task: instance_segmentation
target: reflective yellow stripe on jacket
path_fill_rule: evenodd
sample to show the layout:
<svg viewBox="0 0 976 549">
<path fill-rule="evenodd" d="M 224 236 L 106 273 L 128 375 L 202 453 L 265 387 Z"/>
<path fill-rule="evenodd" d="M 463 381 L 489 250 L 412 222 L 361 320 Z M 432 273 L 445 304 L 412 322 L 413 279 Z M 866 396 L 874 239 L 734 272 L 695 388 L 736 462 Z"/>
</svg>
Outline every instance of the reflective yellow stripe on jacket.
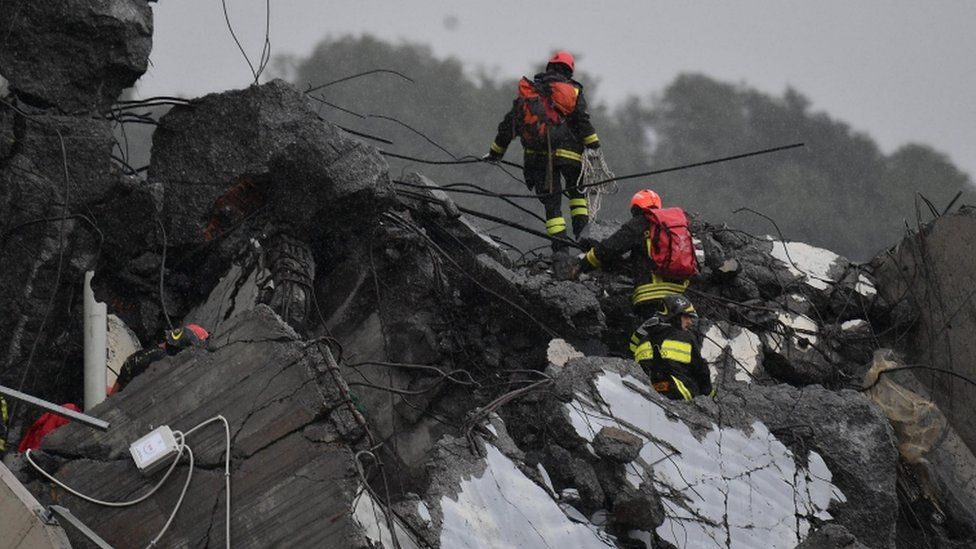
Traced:
<svg viewBox="0 0 976 549">
<path fill-rule="evenodd" d="M 692 347 L 690 343 L 681 341 L 671 340 L 665 340 L 661 343 L 660 354 L 662 358 L 685 364 L 691 363 L 692 355 Z"/>
<path fill-rule="evenodd" d="M 689 284 L 687 280 L 680 282 L 669 282 L 665 280 L 657 274 L 652 274 L 652 282 L 636 286 L 632 296 L 632 304 L 637 304 L 645 301 L 664 298 L 669 295 L 683 294 Z"/>
<path fill-rule="evenodd" d="M 578 162 L 582 162 L 582 155 L 569 149 L 557 148 L 554 152 L 554 156 L 571 160 Z M 525 154 L 530 155 L 547 156 L 547 151 L 539 149 L 525 149 Z"/>
<path fill-rule="evenodd" d="M 594 133 L 585 137 L 584 137 L 582 141 L 584 145 L 589 145 L 595 142 L 599 141 L 599 139 L 596 133 Z"/>
<path fill-rule="evenodd" d="M 505 153 L 506 149 L 505 147 L 501 147 L 501 146 L 494 142 L 492 142 L 490 146 L 490 150 L 495 153 L 502 155 Z"/>
<path fill-rule="evenodd" d="M 640 344 L 631 343 L 631 348 L 633 352 L 635 361 L 639 363 L 644 360 L 648 360 L 653 359 L 653 347 L 651 342 L 647 341 Z"/>
<path fill-rule="evenodd" d="M 685 400 L 692 400 L 693 398 L 691 392 L 679 379 L 674 376 L 670 376 L 674 383 L 676 388 Z"/>
<path fill-rule="evenodd" d="M 6 400 L 0 395 L 0 452 L 5 451 L 6 443 L 6 425 L 8 421 L 8 412 Z"/>
</svg>

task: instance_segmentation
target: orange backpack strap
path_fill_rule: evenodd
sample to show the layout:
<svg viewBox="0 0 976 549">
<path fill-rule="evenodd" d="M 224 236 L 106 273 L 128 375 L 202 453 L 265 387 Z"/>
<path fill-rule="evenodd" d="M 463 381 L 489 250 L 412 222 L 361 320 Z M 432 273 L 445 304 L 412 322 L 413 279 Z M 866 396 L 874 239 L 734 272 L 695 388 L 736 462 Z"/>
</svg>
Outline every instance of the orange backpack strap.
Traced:
<svg viewBox="0 0 976 549">
<path fill-rule="evenodd" d="M 568 115 L 576 109 L 579 93 L 579 88 L 570 83 L 564 82 L 554 82 L 550 83 L 551 97 L 554 106 L 563 116 Z"/>
<path fill-rule="evenodd" d="M 540 94 L 534 83 L 524 76 L 519 82 L 518 95 L 522 98 L 529 98 L 538 97 Z"/>
</svg>

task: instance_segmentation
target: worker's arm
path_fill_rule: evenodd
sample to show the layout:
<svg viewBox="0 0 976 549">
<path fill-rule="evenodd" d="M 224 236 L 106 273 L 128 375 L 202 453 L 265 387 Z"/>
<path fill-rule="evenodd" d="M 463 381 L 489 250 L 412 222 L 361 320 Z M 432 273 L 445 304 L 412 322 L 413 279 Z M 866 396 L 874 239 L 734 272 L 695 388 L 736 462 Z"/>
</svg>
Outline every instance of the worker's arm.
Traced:
<svg viewBox="0 0 976 549">
<path fill-rule="evenodd" d="M 489 149 L 488 158 L 496 160 L 502 158 L 510 143 L 514 138 L 515 134 L 516 100 L 513 105 L 498 126 L 496 136 Z"/>
<path fill-rule="evenodd" d="M 591 123 L 584 94 L 581 85 L 577 84 L 579 91 L 576 107 L 572 114 L 568 117 L 567 121 L 573 131 L 581 140 L 584 146 L 591 149 L 597 149 L 600 145 L 599 138 L 594 127 Z"/>
<path fill-rule="evenodd" d="M 597 269 L 603 268 L 605 264 L 611 263 L 619 259 L 631 249 L 636 241 L 641 238 L 648 225 L 647 220 L 642 216 L 634 216 L 611 235 L 585 253 L 580 259 L 579 267 L 582 272 L 587 272 Z"/>
</svg>

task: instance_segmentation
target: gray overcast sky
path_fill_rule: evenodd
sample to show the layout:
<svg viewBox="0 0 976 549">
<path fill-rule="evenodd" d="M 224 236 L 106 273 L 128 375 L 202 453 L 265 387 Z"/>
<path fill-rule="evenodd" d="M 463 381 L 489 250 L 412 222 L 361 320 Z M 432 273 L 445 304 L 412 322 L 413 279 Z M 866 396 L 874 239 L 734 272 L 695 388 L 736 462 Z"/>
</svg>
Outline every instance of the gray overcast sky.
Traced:
<svg viewBox="0 0 976 549">
<path fill-rule="evenodd" d="M 972 177 L 976 176 L 976 2 L 960 0 L 852 2 L 848 0 L 710 1 L 663 2 L 644 0 L 589 1 L 513 0 L 452 1 L 330 0 L 271 0 L 271 53 L 306 56 L 323 37 L 369 33 L 385 40 L 427 43 L 438 57 L 452 56 L 506 77 L 524 74 L 556 47 L 568 49 L 578 56 L 578 68 L 599 78 L 599 100 L 612 103 L 628 95 L 658 92 L 680 72 L 694 71 L 780 95 L 789 84 L 809 98 L 815 110 L 822 110 L 875 138 L 886 153 L 907 142 L 925 142 L 945 153 Z M 139 96 L 182 94 L 192 96 L 247 85 L 252 77 L 225 24 L 220 1 L 164 0 L 154 4 L 155 30 L 151 68 L 139 83 Z M 231 23 L 252 61 L 258 59 L 264 38 L 265 8 L 264 0 L 226 0 Z M 486 128 L 486 141 L 493 129 Z"/>
</svg>

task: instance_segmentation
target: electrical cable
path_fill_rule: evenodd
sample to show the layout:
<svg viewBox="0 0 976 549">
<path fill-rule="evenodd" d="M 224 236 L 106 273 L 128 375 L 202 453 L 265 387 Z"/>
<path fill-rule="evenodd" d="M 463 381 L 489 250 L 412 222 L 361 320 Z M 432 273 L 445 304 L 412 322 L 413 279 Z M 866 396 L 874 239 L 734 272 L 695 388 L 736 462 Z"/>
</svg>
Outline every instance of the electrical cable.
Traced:
<svg viewBox="0 0 976 549">
<path fill-rule="evenodd" d="M 165 270 L 167 247 L 167 238 L 164 226 L 157 216 L 156 221 L 162 235 L 162 245 L 159 280 L 159 297 L 162 311 L 170 331 L 175 329 L 167 309 L 164 292 L 164 286 Z"/>
<path fill-rule="evenodd" d="M 224 15 L 227 27 L 231 35 L 239 50 L 242 54 L 254 78 L 255 83 L 258 79 L 258 75 L 249 57 L 241 44 L 234 31 L 231 23 L 229 19 L 229 15 L 227 9 L 227 4 L 226 0 L 221 0 Z"/>
<path fill-rule="evenodd" d="M 525 309 L 504 296 L 481 283 L 477 278 L 469 273 L 449 254 L 421 230 L 417 227 L 398 216 L 387 211 L 383 216 L 407 228 L 426 241 L 443 257 L 449 261 L 460 273 L 468 278 L 478 287 L 487 293 L 499 299 L 523 314 L 538 325 L 546 334 L 557 339 L 559 335 L 542 322 L 537 319 Z"/>
<path fill-rule="evenodd" d="M 220 421 L 224 424 L 225 438 L 225 501 L 226 505 L 225 536 L 226 547 L 230 549 L 231 489 L 230 460 L 231 437 L 229 423 L 223 415 L 217 415 L 197 425 L 185 432 L 174 430 L 173 435 L 178 439 L 176 456 L 164 475 L 150 491 L 134 500 L 118 502 L 110 502 L 94 498 L 81 493 L 60 481 L 39 466 L 31 457 L 31 450 L 25 451 L 25 460 L 49 480 L 75 496 L 92 503 L 107 507 L 128 507 L 144 501 L 158 491 L 170 476 L 186 450 L 189 457 L 188 475 L 181 493 L 172 511 L 162 529 L 149 543 L 148 547 L 154 547 L 168 529 L 176 515 L 183 502 L 191 480 L 194 467 L 194 458 L 191 448 L 186 443 L 186 437 L 213 422 Z"/>
<path fill-rule="evenodd" d="M 458 210 L 469 215 L 498 223 L 547 240 L 585 251 L 581 245 L 574 241 L 564 238 L 555 237 L 546 233 L 526 227 L 503 218 L 480 212 L 456 205 Z M 426 195 L 403 190 L 397 192 L 416 198 L 440 204 L 444 204 L 442 200 Z"/>
<path fill-rule="evenodd" d="M 189 460 L 188 472 L 187 477 L 179 497 L 175 505 L 166 522 L 158 534 L 147 544 L 147 549 L 154 547 L 166 532 L 171 524 L 182 504 L 191 481 L 194 467 L 194 456 L 191 448 L 184 443 L 182 446 L 187 452 Z"/>
<path fill-rule="evenodd" d="M 220 421 L 224 424 L 225 434 L 225 503 L 226 505 L 225 534 L 226 548 L 230 548 L 231 492 L 230 453 L 231 443 L 231 439 L 229 423 L 223 415 L 218 415 L 201 423 L 187 431 L 185 436 L 188 436 L 194 432 L 211 423 L 216 421 Z"/>
<path fill-rule="evenodd" d="M 174 436 L 178 437 L 180 440 L 177 446 L 178 451 L 176 456 L 166 473 L 160 480 L 150 491 L 136 499 L 127 501 L 111 502 L 102 500 L 83 494 L 72 488 L 55 478 L 41 467 L 31 458 L 32 450 L 28 449 L 24 454 L 26 461 L 45 477 L 52 482 L 73 495 L 91 503 L 107 507 L 114 507 L 118 508 L 131 506 L 146 500 L 151 496 L 163 485 L 175 468 L 178 463 L 184 448 L 184 434 L 178 431 L 173 431 Z"/>
<path fill-rule="evenodd" d="M 389 73 L 400 77 L 412 83 L 416 83 L 413 79 L 406 75 L 394 70 L 381 68 L 379 69 L 374 69 L 359 73 L 337 79 L 320 85 L 315 87 L 309 87 L 304 93 L 308 94 L 329 86 L 361 77 L 378 73 Z"/>
<path fill-rule="evenodd" d="M 542 198 L 564 193 L 571 189 L 582 189 L 600 186 L 611 182 L 667 173 L 761 155 L 782 151 L 804 146 L 804 143 L 794 143 L 794 144 L 764 149 L 725 157 L 666 168 L 615 177 L 567 188 L 562 190 L 536 194 L 514 193 L 499 193 L 499 195 L 511 198 Z M 433 165 L 452 164 L 465 164 L 474 163 L 469 160 L 447 161 L 436 161 L 421 159 L 380 150 L 380 154 L 387 156 Z M 471 194 L 478 194 L 471 191 L 456 190 L 452 192 L 459 192 Z M 508 162 L 500 161 L 508 165 L 521 168 L 522 166 Z M 478 159 L 478 162 L 489 162 L 486 160 Z"/>
</svg>

